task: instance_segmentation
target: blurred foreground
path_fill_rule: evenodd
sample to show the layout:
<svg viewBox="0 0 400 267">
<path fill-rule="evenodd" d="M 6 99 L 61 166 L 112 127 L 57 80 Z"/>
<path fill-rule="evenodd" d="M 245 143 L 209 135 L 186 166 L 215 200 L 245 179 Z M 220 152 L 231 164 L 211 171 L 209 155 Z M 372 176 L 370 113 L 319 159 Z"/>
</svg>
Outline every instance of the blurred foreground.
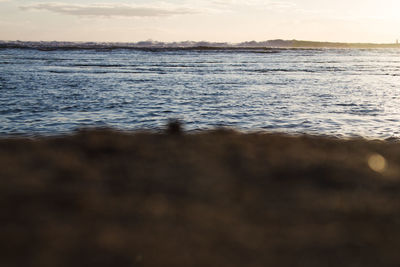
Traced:
<svg viewBox="0 0 400 267">
<path fill-rule="evenodd" d="M 0 266 L 14 267 L 73 266 L 186 266 L 319 266 L 398 266 L 400 260 L 400 144 L 380 141 L 344 140 L 305 136 L 293 137 L 276 134 L 245 134 L 227 130 L 210 131 L 191 134 L 180 134 L 178 129 L 171 128 L 169 133 L 122 133 L 109 130 L 81 131 L 71 136 L 30 139 L 0 139 Z"/>
</svg>

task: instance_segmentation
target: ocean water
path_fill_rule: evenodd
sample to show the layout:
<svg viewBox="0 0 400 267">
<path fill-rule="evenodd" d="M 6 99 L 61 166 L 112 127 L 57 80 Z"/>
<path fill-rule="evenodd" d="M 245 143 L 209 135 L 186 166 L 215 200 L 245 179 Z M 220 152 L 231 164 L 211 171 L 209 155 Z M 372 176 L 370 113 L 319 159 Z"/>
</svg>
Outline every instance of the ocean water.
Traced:
<svg viewBox="0 0 400 267">
<path fill-rule="evenodd" d="M 208 129 L 223 126 L 231 126 L 244 131 L 257 131 L 262 130 L 346 137 L 359 136 L 382 139 L 400 136 L 400 50 L 380 49 L 371 50 L 353 49 L 112 49 L 105 50 L 92 49 L 11 49 L 0 49 L 0 135 L 54 135 L 68 133 L 82 127 L 112 127 L 124 130 L 161 129 L 171 117 L 183 120 L 186 130 Z"/>
</svg>

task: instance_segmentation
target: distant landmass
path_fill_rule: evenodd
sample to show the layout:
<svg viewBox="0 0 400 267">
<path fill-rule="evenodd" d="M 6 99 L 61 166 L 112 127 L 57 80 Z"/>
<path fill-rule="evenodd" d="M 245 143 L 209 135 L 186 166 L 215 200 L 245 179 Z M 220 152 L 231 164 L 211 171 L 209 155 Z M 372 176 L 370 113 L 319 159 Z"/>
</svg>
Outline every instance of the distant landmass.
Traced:
<svg viewBox="0 0 400 267">
<path fill-rule="evenodd" d="M 38 49 L 46 50 L 59 49 L 146 49 L 159 48 L 184 49 L 188 48 L 209 49 L 230 49 L 253 48 L 336 48 L 363 48 L 367 49 L 382 48 L 400 48 L 399 42 L 393 43 L 352 43 L 330 42 L 305 41 L 299 40 L 290 40 L 274 39 L 276 40 L 260 41 L 250 41 L 238 43 L 216 42 L 208 42 L 204 41 L 198 42 L 191 41 L 177 42 L 173 42 L 145 41 L 128 43 L 116 42 L 64 42 L 56 41 L 52 42 L 44 41 L 0 41 L 0 48 L 15 48 Z"/>
</svg>

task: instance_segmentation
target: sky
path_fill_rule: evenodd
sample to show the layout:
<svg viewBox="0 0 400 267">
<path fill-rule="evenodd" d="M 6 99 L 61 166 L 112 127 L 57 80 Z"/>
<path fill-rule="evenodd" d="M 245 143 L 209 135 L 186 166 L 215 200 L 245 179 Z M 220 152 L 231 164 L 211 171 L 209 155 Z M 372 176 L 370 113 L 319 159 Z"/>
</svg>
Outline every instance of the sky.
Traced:
<svg viewBox="0 0 400 267">
<path fill-rule="evenodd" d="M 203 41 L 235 43 L 245 41 L 260 41 L 276 39 L 346 42 L 394 43 L 400 36 L 400 0 L 289 0 L 285 1 L 271 0 L 133 0 L 54 0 L 50 1 L 20 0 L 0 0 L 0 40 L 43 41 L 86 41 L 109 42 L 134 42 L 148 40 L 168 42 L 179 41 Z"/>
</svg>

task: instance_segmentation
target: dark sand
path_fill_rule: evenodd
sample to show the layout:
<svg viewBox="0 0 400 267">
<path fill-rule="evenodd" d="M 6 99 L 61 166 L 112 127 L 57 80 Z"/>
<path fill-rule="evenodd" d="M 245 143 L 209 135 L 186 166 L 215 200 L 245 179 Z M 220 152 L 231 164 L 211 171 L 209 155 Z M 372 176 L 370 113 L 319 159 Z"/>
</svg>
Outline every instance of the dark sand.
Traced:
<svg viewBox="0 0 400 267">
<path fill-rule="evenodd" d="M 400 144 L 380 141 L 344 140 L 305 136 L 296 137 L 274 134 L 244 134 L 226 130 L 212 131 L 189 134 L 125 133 L 102 130 L 98 131 L 82 131 L 70 136 L 27 139 L 0 139 L 0 243 L 0 266 L 8 267 L 143 266 L 247 266 L 314 266 L 318 267 L 335 266 L 400 266 Z"/>
</svg>

